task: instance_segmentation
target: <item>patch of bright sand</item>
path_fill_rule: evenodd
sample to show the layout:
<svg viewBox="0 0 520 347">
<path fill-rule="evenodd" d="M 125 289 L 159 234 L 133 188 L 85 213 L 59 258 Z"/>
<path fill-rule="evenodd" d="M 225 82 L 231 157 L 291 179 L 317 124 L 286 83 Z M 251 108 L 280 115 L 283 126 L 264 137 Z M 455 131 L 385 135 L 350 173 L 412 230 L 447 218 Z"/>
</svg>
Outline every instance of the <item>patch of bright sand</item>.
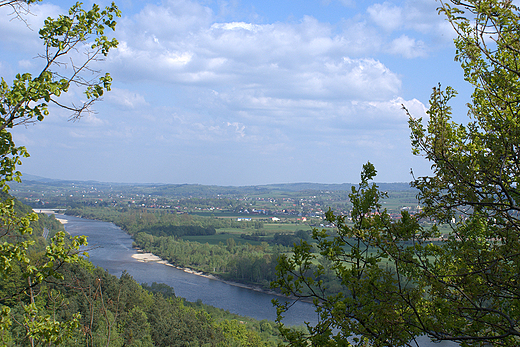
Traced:
<svg viewBox="0 0 520 347">
<path fill-rule="evenodd" d="M 131 257 L 135 259 L 138 261 L 142 262 L 161 261 L 161 258 L 151 253 L 139 253 L 131 255 L 133 256 Z"/>
<path fill-rule="evenodd" d="M 56 218 L 56 221 L 57 219 L 60 223 L 64 224 L 67 224 L 68 222 L 68 221 L 64 219 Z"/>
</svg>

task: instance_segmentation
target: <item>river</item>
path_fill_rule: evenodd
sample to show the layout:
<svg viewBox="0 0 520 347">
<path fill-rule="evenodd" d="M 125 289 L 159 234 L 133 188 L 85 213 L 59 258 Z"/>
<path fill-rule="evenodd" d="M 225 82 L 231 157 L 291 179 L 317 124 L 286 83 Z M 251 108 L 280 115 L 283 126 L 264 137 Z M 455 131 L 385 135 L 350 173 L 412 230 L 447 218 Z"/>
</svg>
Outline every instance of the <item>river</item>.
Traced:
<svg viewBox="0 0 520 347">
<path fill-rule="evenodd" d="M 276 320 L 276 311 L 271 302 L 273 298 L 284 299 L 279 297 L 235 286 L 216 280 L 192 274 L 158 262 L 141 262 L 131 257 L 138 253 L 132 246 L 132 240 L 130 236 L 112 223 L 61 215 L 56 215 L 57 218 L 66 220 L 65 230 L 73 236 L 80 235 L 88 235 L 90 261 L 95 265 L 105 268 L 109 273 L 119 277 L 126 270 L 137 282 L 150 284 L 153 282 L 164 283 L 174 288 L 175 294 L 188 300 L 194 302 L 200 299 L 203 303 L 224 309 L 236 314 L 252 317 L 259 320 L 265 319 Z M 290 325 L 296 325 L 301 324 L 305 321 L 314 323 L 318 320 L 312 305 L 307 303 L 297 302 L 287 313 L 283 323 Z"/>
<path fill-rule="evenodd" d="M 194 302 L 200 299 L 203 303 L 227 310 L 232 313 L 250 317 L 260 320 L 264 319 L 275 320 L 277 312 L 270 301 L 275 298 L 280 300 L 280 297 L 231 285 L 224 282 L 189 273 L 158 262 L 141 262 L 133 258 L 137 251 L 132 248 L 132 240 L 130 236 L 112 223 L 61 215 L 55 217 L 66 221 L 65 226 L 66 231 L 73 236 L 80 235 L 88 235 L 89 247 L 89 259 L 93 264 L 104 268 L 111 274 L 119 277 L 126 270 L 137 282 L 150 284 L 153 282 L 164 283 L 174 288 L 175 294 L 188 300 Z M 317 322 L 317 317 L 312 304 L 296 302 L 286 314 L 283 322 L 288 325 L 298 325 L 308 322 L 313 324 Z M 419 347 L 452 347 L 458 345 L 448 342 L 434 343 L 426 339 L 421 339 Z"/>
</svg>

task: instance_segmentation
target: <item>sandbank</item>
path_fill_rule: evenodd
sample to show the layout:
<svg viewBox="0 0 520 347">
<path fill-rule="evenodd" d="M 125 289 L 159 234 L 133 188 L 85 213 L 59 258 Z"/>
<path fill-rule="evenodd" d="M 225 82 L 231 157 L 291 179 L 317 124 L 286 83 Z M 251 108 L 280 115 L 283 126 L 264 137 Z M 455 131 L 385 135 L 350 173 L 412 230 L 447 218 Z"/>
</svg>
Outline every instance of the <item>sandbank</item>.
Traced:
<svg viewBox="0 0 520 347">
<path fill-rule="evenodd" d="M 132 258 L 136 259 L 137 261 L 144 262 L 157 262 L 162 260 L 161 258 L 151 253 L 138 253 L 132 255 Z"/>
<path fill-rule="evenodd" d="M 292 299 L 296 300 L 297 298 L 293 296 L 287 296 L 278 292 L 271 290 L 266 289 L 259 286 L 248 284 L 239 283 L 237 282 L 224 280 L 215 275 L 206 273 L 189 268 L 185 267 L 177 266 L 151 253 L 143 253 L 143 250 L 135 247 L 138 253 L 131 256 L 138 261 L 143 262 L 156 262 L 163 265 L 170 266 L 188 273 L 203 277 L 210 279 L 219 281 L 230 285 L 271 295 L 283 297 Z M 311 301 L 305 300 L 301 300 L 304 301 L 309 302 Z"/>
</svg>

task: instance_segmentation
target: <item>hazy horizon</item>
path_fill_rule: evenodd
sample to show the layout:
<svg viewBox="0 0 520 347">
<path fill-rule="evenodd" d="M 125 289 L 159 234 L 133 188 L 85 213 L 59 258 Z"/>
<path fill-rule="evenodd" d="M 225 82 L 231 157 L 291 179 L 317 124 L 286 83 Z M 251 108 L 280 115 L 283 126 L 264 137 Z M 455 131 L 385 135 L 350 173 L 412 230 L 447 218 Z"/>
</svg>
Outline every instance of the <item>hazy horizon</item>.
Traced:
<svg viewBox="0 0 520 347">
<path fill-rule="evenodd" d="M 113 184 L 136 185 L 191 185 L 210 186 L 233 187 L 263 186 L 290 185 L 303 185 L 307 184 L 314 185 L 355 185 L 359 182 L 340 182 L 334 183 L 312 182 L 278 182 L 262 184 L 238 185 L 216 185 L 196 183 L 189 183 L 181 182 L 175 183 L 153 182 L 128 182 L 106 181 L 100 181 L 92 179 L 81 180 L 77 179 L 65 179 L 45 177 L 28 173 L 22 173 L 22 183 L 25 181 L 53 181 L 76 182 L 80 182 L 91 183 L 89 182 L 104 184 Z M 373 181 L 377 184 L 408 184 L 411 182 L 391 182 Z"/>
</svg>

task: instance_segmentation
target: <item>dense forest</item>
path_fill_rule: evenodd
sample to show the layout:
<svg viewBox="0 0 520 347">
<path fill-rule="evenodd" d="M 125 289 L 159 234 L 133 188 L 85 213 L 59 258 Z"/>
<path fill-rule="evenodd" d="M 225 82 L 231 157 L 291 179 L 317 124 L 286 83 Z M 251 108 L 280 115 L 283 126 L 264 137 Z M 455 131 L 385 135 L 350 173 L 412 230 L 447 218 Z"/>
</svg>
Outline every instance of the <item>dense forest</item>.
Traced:
<svg viewBox="0 0 520 347">
<path fill-rule="evenodd" d="M 59 344 L 63 346 L 221 346 L 275 346 L 282 341 L 273 322 L 259 321 L 234 315 L 228 312 L 198 303 L 189 303 L 175 296 L 174 289 L 162 284 L 140 285 L 127 273 L 118 278 L 83 259 L 76 263 L 60 264 L 54 276 L 50 276 L 40 283 L 31 283 L 23 263 L 14 261 L 10 275 L 0 279 L 0 303 L 10 310 L 11 328 L 0 332 L 0 344 L 7 346 L 25 346 L 38 345 Z M 49 245 L 48 238 L 62 230 L 63 226 L 52 216 L 41 215 L 31 223 L 32 233 L 21 236 L 8 231 L 4 238 L 21 237 L 33 243 L 28 253 L 37 264 Z M 62 338 L 56 339 L 55 335 L 41 331 L 39 339 L 31 339 L 36 328 L 47 329 L 50 321 L 56 330 L 67 331 Z M 14 200 L 16 213 L 25 214 L 32 212 L 30 208 Z"/>
</svg>

